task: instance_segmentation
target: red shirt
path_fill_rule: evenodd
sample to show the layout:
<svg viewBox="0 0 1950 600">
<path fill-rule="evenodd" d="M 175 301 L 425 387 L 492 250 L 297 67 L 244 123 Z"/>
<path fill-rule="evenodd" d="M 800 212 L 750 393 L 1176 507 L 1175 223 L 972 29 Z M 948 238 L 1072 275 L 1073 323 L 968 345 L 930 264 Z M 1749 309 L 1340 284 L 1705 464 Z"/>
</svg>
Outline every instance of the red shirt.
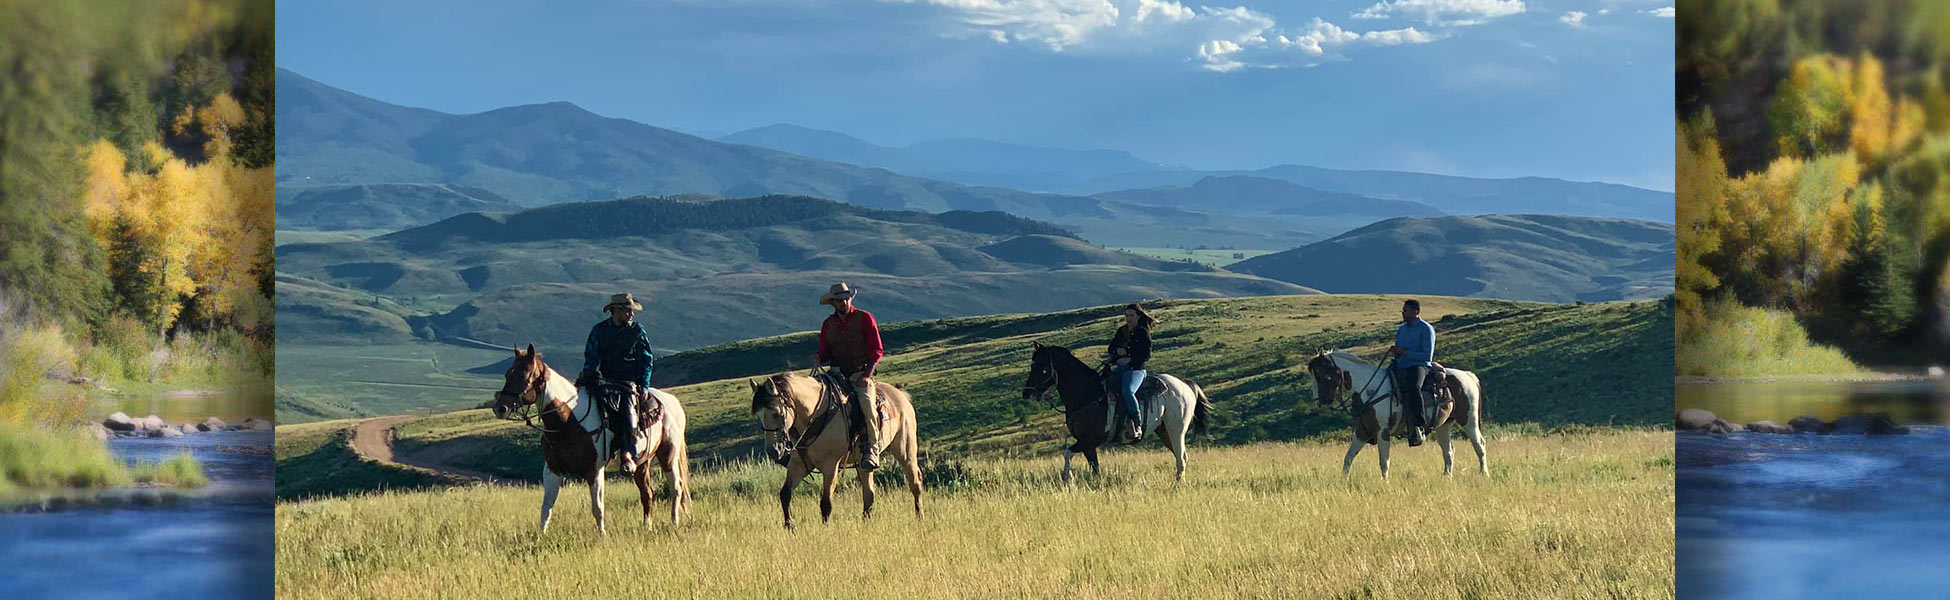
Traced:
<svg viewBox="0 0 1950 600">
<path fill-rule="evenodd" d="M 870 312 L 855 308 L 844 315 L 837 313 L 828 316 L 822 324 L 818 339 L 817 357 L 822 362 L 830 362 L 843 371 L 853 373 L 877 363 L 885 355 L 877 324 Z"/>
</svg>

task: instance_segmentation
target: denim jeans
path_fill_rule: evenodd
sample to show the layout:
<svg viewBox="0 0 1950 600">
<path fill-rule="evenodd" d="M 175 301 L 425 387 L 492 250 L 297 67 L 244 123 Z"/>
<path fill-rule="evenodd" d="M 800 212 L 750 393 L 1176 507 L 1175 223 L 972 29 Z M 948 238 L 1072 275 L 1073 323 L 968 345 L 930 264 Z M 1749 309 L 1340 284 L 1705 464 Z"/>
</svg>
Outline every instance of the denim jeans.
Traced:
<svg viewBox="0 0 1950 600">
<path fill-rule="evenodd" d="M 1117 390 L 1123 403 L 1124 411 L 1135 418 L 1142 418 L 1138 413 L 1138 402 L 1136 398 L 1136 393 L 1147 374 L 1146 370 L 1132 370 L 1123 365 L 1117 365 L 1112 368 L 1118 379 L 1119 385 Z"/>
</svg>

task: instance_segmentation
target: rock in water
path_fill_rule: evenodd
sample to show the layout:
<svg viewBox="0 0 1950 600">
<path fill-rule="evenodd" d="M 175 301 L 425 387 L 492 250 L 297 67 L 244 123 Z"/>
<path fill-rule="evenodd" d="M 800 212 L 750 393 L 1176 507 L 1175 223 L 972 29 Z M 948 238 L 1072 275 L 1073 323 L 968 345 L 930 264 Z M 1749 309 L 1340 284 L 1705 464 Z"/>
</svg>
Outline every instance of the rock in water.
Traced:
<svg viewBox="0 0 1950 600">
<path fill-rule="evenodd" d="M 203 424 L 203 431 L 221 431 L 228 425 L 222 420 L 216 417 L 209 417 Z"/>
<path fill-rule="evenodd" d="M 84 434 L 99 441 L 106 441 L 111 435 L 110 430 L 105 426 L 101 424 L 90 423 L 84 429 Z"/>
<path fill-rule="evenodd" d="M 1908 428 L 1896 425 L 1887 413 L 1857 413 L 1842 417 L 1834 423 L 1832 433 L 1841 434 L 1855 434 L 1878 435 L 1903 434 L 1909 433 Z"/>
<path fill-rule="evenodd" d="M 1718 419 L 1714 413 L 1701 409 L 1688 408 L 1678 412 L 1676 418 L 1676 427 L 1681 430 L 1710 430 L 1712 426 Z"/>
<path fill-rule="evenodd" d="M 173 427 L 164 426 L 149 430 L 148 437 L 157 438 L 170 438 L 179 437 L 183 434 Z"/>
<path fill-rule="evenodd" d="M 1713 422 L 1708 426 L 1708 431 L 1715 434 L 1726 434 L 1741 431 L 1742 428 L 1738 425 L 1724 420 L 1724 419 L 1715 418 Z"/>
<path fill-rule="evenodd" d="M 169 425 L 159 417 L 152 414 L 147 417 L 144 421 L 144 429 L 151 430 L 161 429 Z"/>
<path fill-rule="evenodd" d="M 1793 428 L 1772 421 L 1764 420 L 1747 424 L 1746 428 L 1749 432 L 1772 434 L 1791 434 L 1795 432 Z"/>
<path fill-rule="evenodd" d="M 107 429 L 115 431 L 134 431 L 138 428 L 137 424 L 128 417 L 125 413 L 119 412 L 115 412 L 108 416 L 102 424 Z"/>
<path fill-rule="evenodd" d="M 1821 419 L 1810 415 L 1803 415 L 1790 420 L 1789 425 L 1796 433 L 1827 433 L 1831 428 L 1829 424 Z"/>
</svg>

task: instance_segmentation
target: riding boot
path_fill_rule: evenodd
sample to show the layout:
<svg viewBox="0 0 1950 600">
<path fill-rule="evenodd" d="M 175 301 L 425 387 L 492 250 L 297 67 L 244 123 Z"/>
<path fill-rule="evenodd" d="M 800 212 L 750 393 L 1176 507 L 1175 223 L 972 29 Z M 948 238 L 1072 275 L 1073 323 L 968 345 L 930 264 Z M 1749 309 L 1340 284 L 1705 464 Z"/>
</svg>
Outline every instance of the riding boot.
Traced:
<svg viewBox="0 0 1950 600">
<path fill-rule="evenodd" d="M 1404 401 L 1403 413 L 1406 421 L 1408 441 L 1410 447 L 1421 446 L 1424 442 L 1422 423 L 1422 402 L 1419 392 L 1410 392 L 1401 395 Z"/>
<path fill-rule="evenodd" d="M 618 441 L 623 445 L 620 461 L 624 473 L 633 474 L 638 466 L 637 446 L 640 433 L 638 423 L 637 401 L 634 394 L 625 395 L 624 407 L 618 417 L 625 425 L 624 435 L 618 436 Z"/>
</svg>

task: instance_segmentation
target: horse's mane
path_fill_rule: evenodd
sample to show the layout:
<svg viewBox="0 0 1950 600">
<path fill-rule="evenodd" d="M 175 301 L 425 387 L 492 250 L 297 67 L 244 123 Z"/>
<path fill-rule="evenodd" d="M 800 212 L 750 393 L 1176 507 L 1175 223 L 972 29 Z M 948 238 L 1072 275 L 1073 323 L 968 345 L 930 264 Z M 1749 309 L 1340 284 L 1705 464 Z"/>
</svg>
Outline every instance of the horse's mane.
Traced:
<svg viewBox="0 0 1950 600">
<path fill-rule="evenodd" d="M 789 396 L 809 395 L 815 397 L 820 393 L 817 387 L 821 385 L 817 380 L 797 373 L 788 372 L 767 376 L 764 381 L 768 383 L 776 383 L 781 385 L 780 393 Z M 769 404 L 755 391 L 752 402 L 751 410 L 756 411 L 769 408 Z"/>
<path fill-rule="evenodd" d="M 1046 345 L 1041 346 L 1042 351 L 1056 351 L 1052 353 L 1058 361 L 1065 359 L 1070 363 L 1088 369 L 1090 368 L 1088 364 L 1074 356 L 1073 352 L 1065 346 Z"/>
</svg>

